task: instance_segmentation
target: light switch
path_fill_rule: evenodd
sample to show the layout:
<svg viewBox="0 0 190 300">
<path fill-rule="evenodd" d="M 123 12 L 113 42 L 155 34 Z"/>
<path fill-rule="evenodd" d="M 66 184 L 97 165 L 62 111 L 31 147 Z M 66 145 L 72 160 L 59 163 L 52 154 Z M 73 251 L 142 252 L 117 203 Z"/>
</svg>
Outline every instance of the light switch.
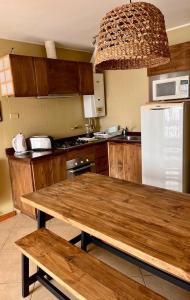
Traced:
<svg viewBox="0 0 190 300">
<path fill-rule="evenodd" d="M 10 119 L 19 119 L 19 113 L 10 113 Z"/>
</svg>

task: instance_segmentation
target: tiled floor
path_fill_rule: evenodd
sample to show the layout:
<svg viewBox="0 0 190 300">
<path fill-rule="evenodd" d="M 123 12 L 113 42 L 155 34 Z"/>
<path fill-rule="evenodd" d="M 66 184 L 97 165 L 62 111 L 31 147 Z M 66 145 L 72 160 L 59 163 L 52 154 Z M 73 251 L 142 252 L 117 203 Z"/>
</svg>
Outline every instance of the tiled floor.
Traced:
<svg viewBox="0 0 190 300">
<path fill-rule="evenodd" d="M 21 269 L 20 254 L 13 242 L 36 229 L 36 221 L 33 220 L 24 215 L 20 214 L 16 216 L 0 223 L 0 300 L 18 300 L 23 299 L 21 295 Z M 163 295 L 168 299 L 175 300 L 190 300 L 190 293 L 187 292 L 154 276 L 127 262 L 99 248 L 92 246 L 90 252 L 93 255 L 104 261 L 140 283 L 145 285 Z M 69 239 L 78 234 L 78 230 L 58 220 L 52 219 L 46 226 L 59 235 L 63 236 L 65 239 Z M 31 292 L 30 296 L 24 299 L 31 300 L 50 300 L 57 299 L 52 294 L 43 287 L 42 287 L 37 283 L 31 287 Z M 31 273 L 35 271 L 35 265 L 31 264 Z"/>
</svg>

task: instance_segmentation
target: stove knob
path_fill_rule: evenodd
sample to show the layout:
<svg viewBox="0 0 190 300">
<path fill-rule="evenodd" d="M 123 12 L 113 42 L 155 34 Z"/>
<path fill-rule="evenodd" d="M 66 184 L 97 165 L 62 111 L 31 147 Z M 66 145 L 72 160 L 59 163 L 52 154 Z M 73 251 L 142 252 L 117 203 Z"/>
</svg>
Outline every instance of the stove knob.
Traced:
<svg viewBox="0 0 190 300">
<path fill-rule="evenodd" d="M 81 160 L 81 164 L 85 163 L 83 162 L 85 161 Z"/>
<path fill-rule="evenodd" d="M 75 166 L 79 165 L 77 164 L 79 163 L 75 162 Z"/>
<path fill-rule="evenodd" d="M 90 160 L 87 158 L 86 161 L 87 162 Z"/>
</svg>

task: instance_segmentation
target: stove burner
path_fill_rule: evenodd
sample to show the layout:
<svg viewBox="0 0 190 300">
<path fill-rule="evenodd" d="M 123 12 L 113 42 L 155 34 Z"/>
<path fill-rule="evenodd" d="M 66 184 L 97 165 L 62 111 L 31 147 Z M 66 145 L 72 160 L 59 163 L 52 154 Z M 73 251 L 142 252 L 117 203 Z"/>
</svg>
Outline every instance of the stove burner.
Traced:
<svg viewBox="0 0 190 300">
<path fill-rule="evenodd" d="M 60 141 L 56 141 L 54 145 L 56 147 L 54 148 L 67 149 L 81 145 L 88 143 L 87 141 L 78 140 L 78 138 L 70 138 Z"/>
</svg>

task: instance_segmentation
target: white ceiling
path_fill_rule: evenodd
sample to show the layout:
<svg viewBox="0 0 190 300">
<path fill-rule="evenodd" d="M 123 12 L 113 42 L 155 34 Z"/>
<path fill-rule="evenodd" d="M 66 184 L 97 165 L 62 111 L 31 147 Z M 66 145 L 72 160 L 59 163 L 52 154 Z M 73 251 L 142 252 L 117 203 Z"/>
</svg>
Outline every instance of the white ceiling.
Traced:
<svg viewBox="0 0 190 300">
<path fill-rule="evenodd" d="M 65 47 L 83 49 L 87 50 L 91 48 L 92 36 L 97 34 L 100 20 L 104 16 L 106 12 L 121 4 L 130 2 L 129 1 L 113 0 L 0 0 L 0 38 L 10 39 L 30 42 L 41 43 L 45 40 L 53 40 Z M 166 22 L 167 29 L 168 29 L 190 23 L 190 0 L 144 0 L 144 2 L 149 2 L 156 5 L 164 13 Z"/>
</svg>

